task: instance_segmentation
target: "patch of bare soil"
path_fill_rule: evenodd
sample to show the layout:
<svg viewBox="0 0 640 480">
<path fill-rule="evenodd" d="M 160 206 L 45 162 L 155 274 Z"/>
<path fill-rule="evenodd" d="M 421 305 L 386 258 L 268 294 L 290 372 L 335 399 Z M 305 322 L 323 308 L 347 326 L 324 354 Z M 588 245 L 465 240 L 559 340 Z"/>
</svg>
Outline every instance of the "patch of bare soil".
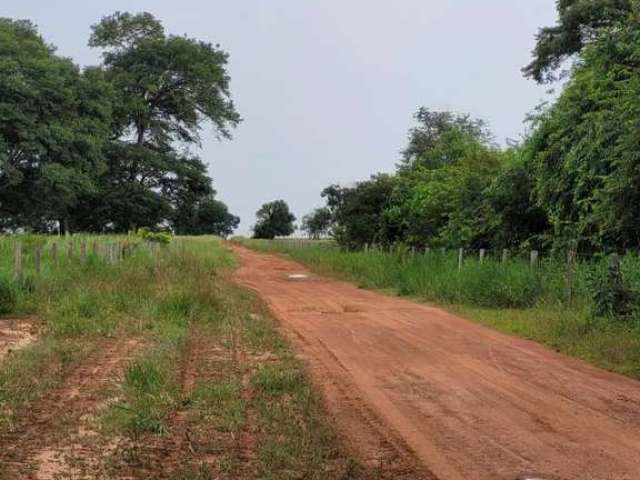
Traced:
<svg viewBox="0 0 640 480">
<path fill-rule="evenodd" d="M 102 460 L 105 452 L 113 446 L 105 445 L 96 432 L 93 420 L 109 400 L 108 392 L 137 352 L 141 342 L 136 339 L 122 340 L 105 340 L 96 351 L 68 376 L 61 387 L 51 392 L 28 408 L 28 413 L 19 422 L 13 432 L 0 437 L 0 464 L 2 468 L 0 479 L 30 479 L 39 480 L 72 479 L 76 480 L 101 478 Z"/>
<path fill-rule="evenodd" d="M 0 321 L 0 361 L 12 353 L 25 347 L 32 343 L 38 338 L 39 330 L 39 326 L 37 321 L 31 318 L 2 318 Z"/>
<path fill-rule="evenodd" d="M 233 245 L 243 264 L 235 274 L 236 281 L 257 291 L 291 337 L 298 354 L 309 364 L 314 381 L 322 392 L 337 427 L 360 457 L 388 478 L 458 480 L 510 480 L 532 478 L 547 480 L 638 480 L 640 471 L 640 382 L 596 368 L 554 352 L 535 343 L 501 334 L 436 308 L 360 289 L 350 283 L 312 275 L 297 263 L 276 256 L 259 253 Z M 292 280 L 289 275 L 304 273 L 309 276 Z"/>
</svg>

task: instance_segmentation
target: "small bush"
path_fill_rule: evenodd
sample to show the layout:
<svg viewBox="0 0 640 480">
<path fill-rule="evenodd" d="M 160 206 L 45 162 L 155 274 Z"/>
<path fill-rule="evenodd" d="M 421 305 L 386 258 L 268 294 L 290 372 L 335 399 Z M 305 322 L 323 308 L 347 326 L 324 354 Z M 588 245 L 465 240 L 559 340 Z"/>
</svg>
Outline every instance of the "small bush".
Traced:
<svg viewBox="0 0 640 480">
<path fill-rule="evenodd" d="M 610 317 L 619 319 L 629 317 L 633 310 L 633 306 L 636 296 L 629 286 L 623 275 L 620 261 L 617 255 L 613 255 L 609 260 L 607 266 L 598 265 L 591 273 L 589 277 L 593 303 L 594 315 L 601 317 Z"/>
<path fill-rule="evenodd" d="M 150 230 L 146 228 L 140 228 L 137 235 L 145 241 L 163 244 L 163 245 L 167 245 L 171 243 L 172 239 L 172 235 L 167 232 L 155 232 Z"/>
</svg>

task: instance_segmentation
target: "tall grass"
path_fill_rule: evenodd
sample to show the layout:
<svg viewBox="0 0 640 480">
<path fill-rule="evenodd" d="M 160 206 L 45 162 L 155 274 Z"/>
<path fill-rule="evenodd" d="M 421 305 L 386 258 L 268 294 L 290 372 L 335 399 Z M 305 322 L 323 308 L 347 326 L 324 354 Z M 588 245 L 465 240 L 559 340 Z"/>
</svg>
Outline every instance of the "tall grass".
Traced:
<svg viewBox="0 0 640 480">
<path fill-rule="evenodd" d="M 529 307 L 540 301 L 561 301 L 566 292 L 563 282 L 564 267 L 555 261 L 544 261 L 533 269 L 528 262 L 517 259 L 512 259 L 504 263 L 496 259 L 485 258 L 482 264 L 475 258 L 467 257 L 459 270 L 457 253 L 434 252 L 417 254 L 404 250 L 389 252 L 376 251 L 360 252 L 345 251 L 338 248 L 316 247 L 297 248 L 263 241 L 252 241 L 248 244 L 262 250 L 285 253 L 319 271 L 339 274 L 344 277 L 357 282 L 364 288 L 392 289 L 401 295 L 417 296 L 430 301 L 465 304 L 489 307 Z M 582 278 L 579 274 L 576 278 L 576 286 L 580 286 Z"/>
<path fill-rule="evenodd" d="M 190 319 L 194 315 L 185 293 L 198 288 L 198 275 L 233 265 L 232 255 L 220 248 L 210 248 L 217 243 L 209 237 L 208 243 L 192 240 L 185 251 L 180 240 L 169 246 L 152 249 L 141 244 L 129 250 L 125 260 L 113 263 L 99 253 L 94 255 L 89 248 L 94 239 L 103 245 L 126 241 L 132 244 L 137 243 L 134 237 L 114 236 L 60 238 L 28 235 L 30 236 L 0 237 L 0 274 L 13 293 L 16 302 L 4 312 L 10 316 L 31 316 L 40 328 L 41 340 L 34 345 L 11 355 L 0 367 L 0 430 L 13 427 L 14 420 L 26 403 L 39 397 L 58 384 L 70 370 L 94 351 L 100 339 L 122 337 L 145 337 L 148 345 L 155 345 L 150 354 L 156 359 L 178 356 Z M 14 270 L 14 252 L 16 240 L 23 244 L 23 276 L 17 279 Z M 35 245 L 43 249 L 41 273 L 36 274 L 32 256 Z M 88 243 L 87 255 L 82 257 L 79 250 L 80 240 Z M 55 261 L 50 251 L 53 241 L 58 242 L 58 255 Z M 155 363 L 166 371 L 175 365 L 168 361 Z M 76 245 L 70 257 L 68 246 L 72 242 Z"/>
</svg>

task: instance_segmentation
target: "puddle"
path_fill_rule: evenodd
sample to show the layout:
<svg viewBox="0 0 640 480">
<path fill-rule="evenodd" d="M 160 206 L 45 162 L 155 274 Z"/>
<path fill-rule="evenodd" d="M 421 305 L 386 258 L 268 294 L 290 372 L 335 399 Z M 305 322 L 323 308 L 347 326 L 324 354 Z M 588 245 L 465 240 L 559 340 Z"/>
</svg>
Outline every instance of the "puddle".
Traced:
<svg viewBox="0 0 640 480">
<path fill-rule="evenodd" d="M 13 351 L 21 349 L 34 342 L 38 336 L 37 328 L 33 321 L 22 319 L 0 319 L 0 361 L 2 360 Z"/>
</svg>

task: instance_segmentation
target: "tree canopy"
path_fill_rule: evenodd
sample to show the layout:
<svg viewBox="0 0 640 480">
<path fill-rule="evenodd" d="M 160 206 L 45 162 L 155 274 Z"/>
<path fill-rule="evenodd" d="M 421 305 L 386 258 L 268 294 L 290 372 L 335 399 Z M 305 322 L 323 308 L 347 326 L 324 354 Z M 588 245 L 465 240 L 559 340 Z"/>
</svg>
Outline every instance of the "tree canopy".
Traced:
<svg viewBox="0 0 640 480">
<path fill-rule="evenodd" d="M 557 0 L 558 23 L 554 26 L 541 28 L 538 32 L 532 60 L 523 70 L 524 74 L 540 83 L 553 81 L 557 78 L 556 73 L 564 61 L 581 52 L 583 48 L 605 31 L 629 19 L 635 7 L 634 0 Z"/>
<path fill-rule="evenodd" d="M 402 158 L 399 168 L 405 170 L 416 167 L 436 168 L 456 161 L 464 155 L 469 148 L 492 145 L 493 137 L 483 120 L 473 118 L 467 114 L 460 114 L 448 111 L 432 111 L 425 107 L 420 107 L 414 116 L 417 125 L 410 129 L 408 137 L 408 144 L 402 153 Z"/>
<path fill-rule="evenodd" d="M 109 100 L 111 89 L 101 72 L 92 69 L 82 72 L 69 60 L 56 56 L 52 47 L 47 46 L 30 22 L 0 19 L 0 225 L 5 228 L 27 227 L 36 230 L 47 230 L 56 220 L 67 224 L 70 213 L 81 197 L 96 191 L 95 173 L 105 169 L 103 152 L 109 130 L 111 107 Z"/>
<path fill-rule="evenodd" d="M 303 230 L 312 239 L 319 239 L 329 234 L 332 224 L 332 217 L 331 212 L 328 207 L 315 208 L 312 212 L 304 216 L 302 220 L 301 230 Z"/>
<path fill-rule="evenodd" d="M 32 24 L 26 21 L 0 20 L 0 196 L 0 227 L 7 229 L 24 228 L 48 232 L 56 228 L 89 231 L 123 231 L 140 227 L 173 226 L 180 229 L 191 223 L 196 212 L 204 206 L 211 213 L 210 203 L 215 195 L 205 164 L 190 151 L 199 145 L 201 129 L 210 124 L 218 138 L 226 139 L 241 119 L 230 98 L 229 77 L 226 71 L 227 54 L 218 47 L 183 36 L 167 35 L 161 23 L 149 13 L 133 14 L 116 12 L 92 27 L 90 45 L 103 51 L 103 64 L 81 70 L 69 60 L 56 55 L 54 49 L 44 42 Z"/>
<path fill-rule="evenodd" d="M 254 227 L 254 238 L 267 239 L 272 239 L 278 236 L 287 236 L 292 234 L 295 230 L 295 225 L 296 217 L 290 211 L 288 204 L 283 200 L 277 200 L 263 204 L 256 213 L 257 221 Z"/>
<path fill-rule="evenodd" d="M 640 77 L 638 73 L 640 65 L 640 22 L 633 20 L 595 41 L 583 50 L 580 63 L 574 70 L 572 77 L 556 104 L 542 114 L 537 120 L 536 130 L 531 138 L 528 153 L 530 163 L 535 169 L 535 189 L 539 203 L 548 214 L 557 236 L 570 235 L 586 248 L 595 249 L 611 247 L 630 248 L 640 246 L 640 222 L 636 214 L 640 199 L 639 186 L 640 146 Z"/>
<path fill-rule="evenodd" d="M 334 237 L 342 244 L 353 248 L 369 243 L 384 243 L 390 239 L 384 212 L 391 206 L 391 197 L 393 193 L 395 184 L 395 177 L 383 174 L 373 176 L 367 181 L 359 182 L 352 186 L 331 185 L 323 190 L 322 194 L 333 217 L 334 224 L 332 229 Z"/>
</svg>

